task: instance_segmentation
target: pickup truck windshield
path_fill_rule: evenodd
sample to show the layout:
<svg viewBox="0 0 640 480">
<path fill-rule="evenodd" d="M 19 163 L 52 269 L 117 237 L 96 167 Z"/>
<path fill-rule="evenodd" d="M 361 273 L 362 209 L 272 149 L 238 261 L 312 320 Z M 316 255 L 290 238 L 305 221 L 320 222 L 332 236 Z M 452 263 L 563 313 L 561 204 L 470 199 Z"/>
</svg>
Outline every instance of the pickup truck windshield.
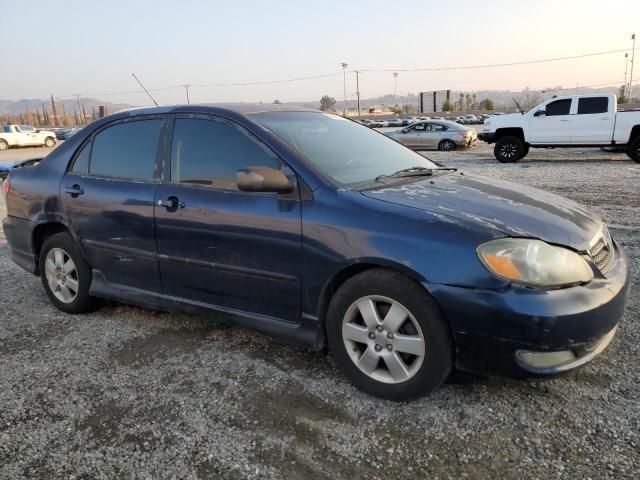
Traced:
<svg viewBox="0 0 640 480">
<path fill-rule="evenodd" d="M 350 186 L 373 180 L 381 176 L 387 176 L 403 169 L 422 167 L 434 170 L 437 166 L 425 158 L 390 139 L 366 127 L 345 119 L 337 115 L 311 112 L 272 112 L 252 114 L 252 119 L 277 135 L 290 146 L 296 150 L 339 185 Z"/>
</svg>

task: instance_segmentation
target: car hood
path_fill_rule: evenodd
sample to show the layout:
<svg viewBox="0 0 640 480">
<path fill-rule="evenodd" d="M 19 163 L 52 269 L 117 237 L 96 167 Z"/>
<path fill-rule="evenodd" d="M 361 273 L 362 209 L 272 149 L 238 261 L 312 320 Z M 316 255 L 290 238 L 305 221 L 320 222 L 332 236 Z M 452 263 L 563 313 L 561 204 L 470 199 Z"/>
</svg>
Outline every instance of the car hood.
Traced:
<svg viewBox="0 0 640 480">
<path fill-rule="evenodd" d="M 564 245 L 579 251 L 587 251 L 591 241 L 599 231 L 602 225 L 602 219 L 577 203 L 557 195 L 534 188 L 492 178 L 456 173 L 451 173 L 401 185 L 394 185 L 361 192 L 367 197 L 423 210 L 446 217 L 450 221 L 471 222 L 483 227 L 501 232 L 507 236 L 537 238 L 553 244 Z"/>
</svg>

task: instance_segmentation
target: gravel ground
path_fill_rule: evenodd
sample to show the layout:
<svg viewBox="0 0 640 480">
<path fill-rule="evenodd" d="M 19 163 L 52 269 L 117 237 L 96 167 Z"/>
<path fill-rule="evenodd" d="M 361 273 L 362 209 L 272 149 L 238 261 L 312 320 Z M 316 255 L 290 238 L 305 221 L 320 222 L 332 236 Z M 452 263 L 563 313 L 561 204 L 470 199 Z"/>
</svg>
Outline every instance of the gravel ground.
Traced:
<svg viewBox="0 0 640 480">
<path fill-rule="evenodd" d="M 532 150 L 528 158 L 510 166 L 496 163 L 487 145 L 463 152 L 427 152 L 428 157 L 465 170 L 545 188 L 581 202 L 605 217 L 614 236 L 625 245 L 632 262 L 633 284 L 628 308 L 616 339 L 605 354 L 581 370 L 548 381 L 521 381 L 456 374 L 432 396 L 404 405 L 374 399 L 356 390 L 336 368 L 331 356 L 284 345 L 253 332 L 222 326 L 202 317 L 162 313 L 111 303 L 89 315 L 69 316 L 54 309 L 47 300 L 38 280 L 12 264 L 4 238 L 0 234 L 0 417 L 0 478 L 9 478 L 345 478 L 640 478 L 640 169 L 625 156 L 595 150 Z"/>
</svg>

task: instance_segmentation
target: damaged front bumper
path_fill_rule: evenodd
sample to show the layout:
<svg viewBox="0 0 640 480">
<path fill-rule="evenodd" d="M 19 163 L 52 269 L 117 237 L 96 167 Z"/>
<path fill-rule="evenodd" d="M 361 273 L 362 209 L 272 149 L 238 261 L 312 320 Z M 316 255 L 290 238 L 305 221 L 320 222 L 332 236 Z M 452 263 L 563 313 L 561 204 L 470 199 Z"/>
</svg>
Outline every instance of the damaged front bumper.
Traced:
<svg viewBox="0 0 640 480">
<path fill-rule="evenodd" d="M 511 376 L 552 375 L 582 366 L 603 352 L 613 339 L 619 322 L 623 315 L 630 284 L 628 258 L 619 245 L 615 244 L 615 258 L 607 274 L 597 276 L 589 284 L 554 290 L 539 290 L 511 287 L 502 291 L 482 290 L 430 284 L 426 286 L 440 304 L 452 327 L 456 344 L 456 367 L 462 370 L 480 373 L 499 373 Z"/>
</svg>

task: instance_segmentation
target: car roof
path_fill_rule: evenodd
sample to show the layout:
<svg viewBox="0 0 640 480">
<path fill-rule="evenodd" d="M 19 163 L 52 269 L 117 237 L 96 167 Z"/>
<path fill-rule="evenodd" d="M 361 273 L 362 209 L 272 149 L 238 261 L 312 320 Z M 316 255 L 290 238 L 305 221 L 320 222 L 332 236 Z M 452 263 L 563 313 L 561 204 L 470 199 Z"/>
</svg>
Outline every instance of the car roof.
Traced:
<svg viewBox="0 0 640 480">
<path fill-rule="evenodd" d="M 208 111 L 212 113 L 218 112 L 222 110 L 234 112 L 243 115 L 267 112 L 323 112 L 320 110 L 292 105 L 253 103 L 207 103 L 203 104 L 182 104 L 163 106 L 156 106 L 136 107 L 119 111 L 115 113 L 126 113 L 138 115 L 169 113 L 191 112 L 195 111 L 204 113 Z"/>
</svg>

